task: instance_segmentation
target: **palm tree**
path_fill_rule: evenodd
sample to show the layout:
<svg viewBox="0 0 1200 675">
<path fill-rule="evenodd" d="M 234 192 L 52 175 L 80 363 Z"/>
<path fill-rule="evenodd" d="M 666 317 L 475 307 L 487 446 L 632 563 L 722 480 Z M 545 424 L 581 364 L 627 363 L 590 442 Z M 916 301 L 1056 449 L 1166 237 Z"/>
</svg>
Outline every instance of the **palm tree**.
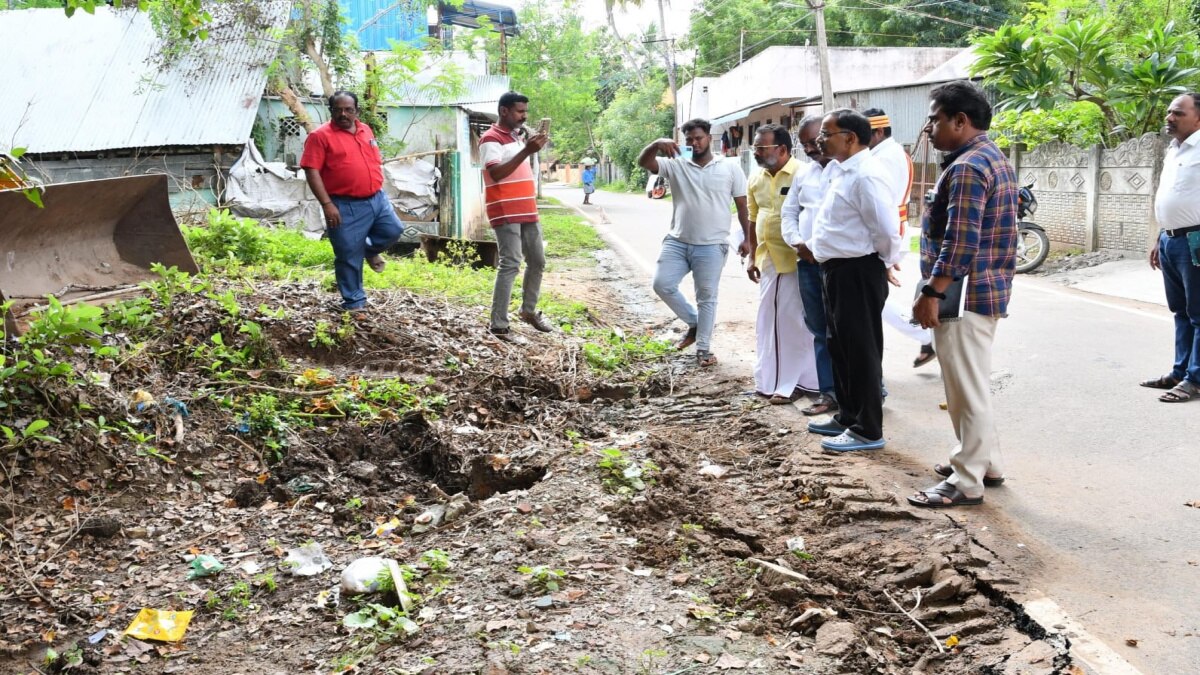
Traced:
<svg viewBox="0 0 1200 675">
<path fill-rule="evenodd" d="M 635 62 L 632 54 L 626 42 L 621 36 L 616 25 L 614 15 L 614 7 L 620 5 L 622 9 L 626 8 L 630 6 L 639 7 L 643 4 L 643 0 L 605 0 L 607 18 L 609 26 L 615 38 L 626 56 L 627 61 L 632 67 Z M 643 83 L 643 79 L 640 69 L 633 67 L 632 69 L 638 81 L 639 85 Z"/>
</svg>

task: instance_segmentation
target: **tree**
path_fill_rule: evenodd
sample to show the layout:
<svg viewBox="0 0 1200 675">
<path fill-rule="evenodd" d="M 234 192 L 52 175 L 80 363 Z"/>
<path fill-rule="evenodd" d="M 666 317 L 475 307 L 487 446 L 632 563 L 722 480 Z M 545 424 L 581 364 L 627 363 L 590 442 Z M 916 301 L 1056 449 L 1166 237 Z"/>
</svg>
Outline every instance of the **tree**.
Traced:
<svg viewBox="0 0 1200 675">
<path fill-rule="evenodd" d="M 1170 99 L 1194 87 L 1199 80 L 1196 34 L 1180 32 L 1172 22 L 1159 22 L 1145 30 L 1121 39 L 1109 16 L 1089 16 L 1081 20 L 1069 20 L 1069 14 L 1033 13 L 1020 23 L 1003 26 L 994 34 L 977 36 L 974 47 L 979 58 L 971 69 L 999 94 L 998 109 L 1025 111 L 1050 110 L 1081 101 L 1094 104 L 1104 116 L 1113 141 L 1126 140 L 1159 127 Z"/>
<path fill-rule="evenodd" d="M 601 54 L 605 46 L 597 32 L 585 32 L 582 27 L 582 19 L 572 4 L 568 4 L 553 12 L 549 11 L 547 0 L 537 0 L 525 6 L 519 14 L 522 30 L 519 36 L 508 41 L 509 55 L 509 72 L 512 88 L 531 98 L 530 108 L 535 118 L 549 117 L 554 120 L 551 135 L 555 157 L 577 160 L 596 145 L 593 131 L 600 108 L 597 98 L 599 85 Z"/>
<path fill-rule="evenodd" d="M 605 0 L 605 5 L 608 24 L 613 36 L 627 58 L 627 63 L 633 66 L 636 62 L 633 55 L 626 40 L 622 38 L 619 31 L 615 20 L 614 9 L 618 5 L 623 8 L 631 6 L 639 7 L 643 4 L 643 0 Z M 644 81 L 640 69 L 633 68 L 632 72 L 640 84 Z"/>
<path fill-rule="evenodd" d="M 666 82 L 664 73 L 656 71 L 640 85 L 624 87 L 617 91 L 611 104 L 600 116 L 597 131 L 603 150 L 628 177 L 630 184 L 640 184 L 638 177 L 644 174 L 637 164 L 637 159 L 642 149 L 652 140 L 671 135 L 674 121 L 671 107 L 663 104 Z"/>
</svg>

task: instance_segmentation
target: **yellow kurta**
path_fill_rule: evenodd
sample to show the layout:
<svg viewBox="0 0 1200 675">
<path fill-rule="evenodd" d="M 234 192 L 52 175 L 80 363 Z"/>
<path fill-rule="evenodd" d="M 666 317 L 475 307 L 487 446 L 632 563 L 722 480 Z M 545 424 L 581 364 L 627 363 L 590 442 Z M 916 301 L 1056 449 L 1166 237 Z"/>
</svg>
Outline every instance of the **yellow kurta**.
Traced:
<svg viewBox="0 0 1200 675">
<path fill-rule="evenodd" d="M 781 230 L 781 209 L 786 197 L 782 190 L 791 186 L 794 175 L 802 166 L 794 156 L 778 171 L 773 175 L 762 169 L 752 177 L 748 184 L 748 200 L 749 216 L 755 223 L 758 245 L 755 255 L 755 265 L 761 268 L 768 254 L 776 271 L 780 274 L 794 273 L 797 268 L 797 253 L 784 241 Z"/>
</svg>

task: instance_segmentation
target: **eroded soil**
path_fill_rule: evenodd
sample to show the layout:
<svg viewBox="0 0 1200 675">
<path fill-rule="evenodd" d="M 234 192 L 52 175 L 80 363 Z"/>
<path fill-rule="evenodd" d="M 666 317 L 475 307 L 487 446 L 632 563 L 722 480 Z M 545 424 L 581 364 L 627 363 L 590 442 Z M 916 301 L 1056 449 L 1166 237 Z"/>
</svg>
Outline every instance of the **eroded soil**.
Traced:
<svg viewBox="0 0 1200 675">
<path fill-rule="evenodd" d="M 185 354 L 215 332 L 237 337 L 214 301 L 176 299 L 160 340 L 54 403 L 65 417 L 85 403 L 90 414 L 136 418 L 154 432 L 170 464 L 102 431 L 82 429 L 63 445 L 31 444 L 4 458 L 0 671 L 94 673 L 674 673 L 740 670 L 770 673 L 1068 673 L 1066 649 L 1017 614 L 1005 596 L 1008 573 L 1002 562 L 945 518 L 916 513 L 846 469 L 852 459 L 822 454 L 800 418 L 745 396 L 742 378 L 698 369 L 684 357 L 599 378 L 586 367 L 579 338 L 522 331 L 524 346 L 499 341 L 482 331 L 481 311 L 403 292 L 388 295 L 335 347 L 312 344 L 317 322 L 342 326 L 323 292 L 308 284 L 257 285 L 243 302 L 265 329 L 262 347 L 288 360 L 279 371 L 248 370 L 231 383 L 190 366 Z M 416 632 L 346 628 L 342 619 L 370 602 L 396 605 L 394 593 L 357 597 L 336 592 L 345 565 L 363 556 L 381 556 L 409 566 Z M 419 403 L 393 415 L 346 419 L 330 410 L 327 390 L 355 378 L 399 377 L 413 383 Z M 286 446 L 276 454 L 239 412 L 244 397 L 265 393 L 301 400 L 316 424 L 270 431 Z M 162 643 L 120 637 L 138 608 L 195 611 L 182 642 Z M 630 334 L 646 330 L 602 283 L 560 280 Z M 318 543 L 334 566 L 315 576 L 295 576 L 284 560 L 289 548 Z M 212 554 L 227 566 L 219 575 L 187 580 L 190 556 Z M 297 385 L 297 376 L 314 367 L 328 370 L 328 380 Z M 189 408 L 180 432 L 166 397 Z M 150 393 L 158 408 L 137 410 L 137 389 Z M 290 318 L 270 319 L 271 308 L 288 307 Z M 61 655 L 47 666 L 46 647 Z"/>
</svg>

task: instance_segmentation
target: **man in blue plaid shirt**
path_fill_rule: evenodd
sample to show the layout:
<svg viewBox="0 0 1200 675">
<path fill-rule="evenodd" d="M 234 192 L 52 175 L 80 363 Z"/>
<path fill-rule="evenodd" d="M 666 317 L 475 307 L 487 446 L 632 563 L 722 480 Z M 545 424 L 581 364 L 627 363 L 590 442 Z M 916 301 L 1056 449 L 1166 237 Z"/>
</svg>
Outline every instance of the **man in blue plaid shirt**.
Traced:
<svg viewBox="0 0 1200 675">
<path fill-rule="evenodd" d="M 1015 267 L 1018 188 L 1015 173 L 1003 153 L 987 135 L 993 112 L 982 90 L 970 82 L 958 81 L 939 86 L 931 92 L 930 114 L 925 130 L 935 148 L 944 152 L 943 170 L 923 217 L 921 244 L 921 273 L 928 281 L 914 302 L 913 317 L 924 327 L 933 329 L 943 375 L 947 404 L 958 442 L 947 465 L 935 464 L 934 471 L 946 480 L 907 499 L 922 508 L 981 504 L 985 485 L 994 487 L 1004 481 L 990 390 L 991 351 L 998 320 L 1006 315 Z M 963 303 L 950 308 L 946 291 L 961 291 Z"/>
</svg>

